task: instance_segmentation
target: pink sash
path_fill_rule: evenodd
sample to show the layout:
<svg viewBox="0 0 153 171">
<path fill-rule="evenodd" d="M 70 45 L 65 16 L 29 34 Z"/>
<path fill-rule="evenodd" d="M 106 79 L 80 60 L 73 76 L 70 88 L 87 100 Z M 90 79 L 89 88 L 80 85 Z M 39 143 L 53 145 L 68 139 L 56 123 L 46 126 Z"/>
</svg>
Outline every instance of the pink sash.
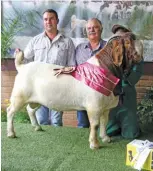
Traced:
<svg viewBox="0 0 153 171">
<path fill-rule="evenodd" d="M 107 96 L 109 96 L 113 91 L 116 85 L 118 84 L 119 80 L 118 78 L 113 75 L 112 74 L 111 72 L 95 65 L 91 64 L 87 62 L 80 65 L 76 66 L 76 70 L 71 73 L 70 74 L 75 78 L 78 80 L 83 82 L 90 87 L 99 92 Z"/>
</svg>

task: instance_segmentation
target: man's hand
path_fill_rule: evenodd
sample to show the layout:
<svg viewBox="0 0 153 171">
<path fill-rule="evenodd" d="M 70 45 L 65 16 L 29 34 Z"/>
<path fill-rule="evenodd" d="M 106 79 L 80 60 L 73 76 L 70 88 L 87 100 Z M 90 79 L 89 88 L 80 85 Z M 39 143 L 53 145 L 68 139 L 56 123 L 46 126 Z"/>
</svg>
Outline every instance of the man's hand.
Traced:
<svg viewBox="0 0 153 171">
<path fill-rule="evenodd" d="M 68 74 L 74 71 L 75 71 L 76 67 L 66 67 L 62 68 L 58 68 L 54 69 L 55 73 L 54 75 L 57 76 L 63 73 L 64 74 Z"/>
</svg>

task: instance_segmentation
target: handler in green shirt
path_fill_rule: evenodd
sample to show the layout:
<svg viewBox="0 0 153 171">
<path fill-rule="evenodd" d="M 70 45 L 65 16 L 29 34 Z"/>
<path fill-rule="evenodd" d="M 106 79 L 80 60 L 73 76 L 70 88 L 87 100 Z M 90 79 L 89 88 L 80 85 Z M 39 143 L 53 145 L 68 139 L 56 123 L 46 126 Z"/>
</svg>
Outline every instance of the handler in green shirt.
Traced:
<svg viewBox="0 0 153 171">
<path fill-rule="evenodd" d="M 124 78 L 122 82 L 122 85 L 124 93 L 123 100 L 123 104 L 121 105 L 119 105 L 111 110 L 109 116 L 109 121 L 107 125 L 107 133 L 109 136 L 113 136 L 121 134 L 123 138 L 132 139 L 138 137 L 140 134 L 140 130 L 137 115 L 137 110 L 136 91 L 135 86 L 136 84 L 139 80 L 143 73 L 143 58 L 139 63 L 135 64 L 131 70 L 129 75 Z M 114 25 L 112 29 L 112 32 L 116 35 L 120 35 L 126 32 L 129 32 L 130 30 L 122 26 L 118 25 Z M 142 57 L 143 49 L 142 45 L 139 40 L 136 41 L 139 41 L 138 50 L 139 53 Z"/>
</svg>

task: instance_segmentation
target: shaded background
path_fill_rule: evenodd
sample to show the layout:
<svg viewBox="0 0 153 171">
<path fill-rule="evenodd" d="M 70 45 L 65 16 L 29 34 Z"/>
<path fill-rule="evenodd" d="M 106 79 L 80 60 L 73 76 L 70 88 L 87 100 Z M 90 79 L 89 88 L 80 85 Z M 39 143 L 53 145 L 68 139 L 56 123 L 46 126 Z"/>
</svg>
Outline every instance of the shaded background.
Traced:
<svg viewBox="0 0 153 171">
<path fill-rule="evenodd" d="M 112 34 L 111 29 L 114 24 L 121 24 L 129 28 L 143 41 L 144 45 L 144 57 L 145 61 L 153 61 L 153 1 L 107 1 L 99 0 L 95 1 L 71 0 L 54 0 L 50 1 L 32 0 L 28 0 L 16 1 L 6 0 L 1 2 L 2 14 L 2 22 L 6 25 L 10 22 L 17 17 L 19 18 L 18 26 L 23 28 L 19 31 L 18 31 L 14 39 L 14 42 L 12 46 L 12 49 L 19 47 L 22 49 L 24 49 L 30 39 L 34 36 L 42 32 L 43 32 L 43 27 L 42 14 L 46 9 L 51 8 L 57 11 L 60 20 L 58 26 L 59 30 L 66 35 L 70 37 L 74 40 L 74 44 L 77 40 L 77 44 L 87 39 L 83 39 L 86 38 L 85 25 L 88 19 L 95 17 L 102 21 L 104 27 L 102 37 L 107 40 Z M 11 54 L 11 48 L 10 51 Z"/>
</svg>

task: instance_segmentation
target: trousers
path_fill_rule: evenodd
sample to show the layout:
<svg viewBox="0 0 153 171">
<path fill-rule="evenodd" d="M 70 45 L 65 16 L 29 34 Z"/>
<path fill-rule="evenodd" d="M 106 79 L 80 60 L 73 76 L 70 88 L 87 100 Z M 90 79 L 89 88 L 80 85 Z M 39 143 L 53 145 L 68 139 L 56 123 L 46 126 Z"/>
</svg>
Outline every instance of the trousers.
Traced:
<svg viewBox="0 0 153 171">
<path fill-rule="evenodd" d="M 62 118 L 63 114 L 63 112 L 62 111 L 58 112 L 59 111 L 52 110 L 44 106 L 41 106 L 36 112 L 36 117 L 37 119 L 39 124 L 46 125 L 62 126 L 63 126 Z"/>
<path fill-rule="evenodd" d="M 78 125 L 76 125 L 80 128 L 89 128 L 90 126 L 89 119 L 88 118 L 87 111 L 83 110 L 79 111 L 77 111 L 77 113 Z"/>
</svg>

